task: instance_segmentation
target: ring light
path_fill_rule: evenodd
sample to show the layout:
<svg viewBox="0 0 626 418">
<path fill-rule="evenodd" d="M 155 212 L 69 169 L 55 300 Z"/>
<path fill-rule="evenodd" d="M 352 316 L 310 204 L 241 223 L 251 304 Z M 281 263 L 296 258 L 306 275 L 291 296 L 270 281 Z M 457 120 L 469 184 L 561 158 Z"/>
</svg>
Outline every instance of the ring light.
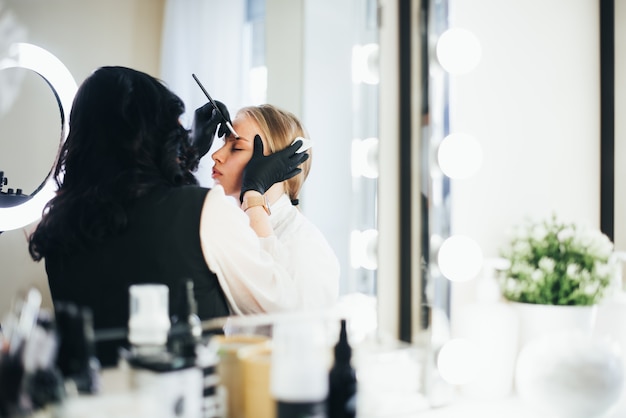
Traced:
<svg viewBox="0 0 626 418">
<path fill-rule="evenodd" d="M 69 130 L 69 116 L 73 100 L 77 90 L 77 85 L 72 75 L 62 62 L 55 56 L 46 50 L 33 44 L 23 43 L 13 43 L 10 48 L 8 56 L 0 60 L 0 70 L 11 68 L 23 68 L 33 71 L 43 78 L 52 90 L 59 106 L 61 121 L 61 132 L 60 147 L 67 137 Z M 28 200 L 18 205 L 0 209 L 0 231 L 7 231 L 21 228 L 40 219 L 45 206 L 55 194 L 57 188 L 52 175 L 54 169 L 55 161 L 50 171 L 39 188 L 33 192 Z"/>
</svg>

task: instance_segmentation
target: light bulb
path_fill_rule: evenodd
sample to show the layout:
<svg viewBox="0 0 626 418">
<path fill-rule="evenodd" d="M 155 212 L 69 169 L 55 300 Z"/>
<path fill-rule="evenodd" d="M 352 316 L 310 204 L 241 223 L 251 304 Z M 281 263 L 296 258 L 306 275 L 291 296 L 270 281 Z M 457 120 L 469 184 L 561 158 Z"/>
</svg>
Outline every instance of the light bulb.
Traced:
<svg viewBox="0 0 626 418">
<path fill-rule="evenodd" d="M 438 252 L 438 265 L 443 275 L 450 280 L 459 282 L 471 280 L 479 274 L 482 267 L 483 257 L 481 248 L 474 240 L 468 237 L 460 235 L 456 235 L 448 238 L 443 242 Z"/>
<path fill-rule="evenodd" d="M 379 83 L 379 65 L 378 61 L 379 53 L 379 48 L 378 44 L 372 43 L 371 44 L 359 45 L 355 45 L 352 50 L 352 79 L 354 83 L 364 83 L 366 84 L 375 85 Z"/>
<path fill-rule="evenodd" d="M 458 179 L 468 178 L 475 174 L 481 167 L 483 159 L 482 149 L 480 145 L 471 135 L 460 133 L 454 133 L 444 138 L 438 148 L 438 164 L 444 174 L 451 178 Z"/>
<path fill-rule="evenodd" d="M 465 29 L 459 28 L 453 28 L 444 32 L 438 40 L 436 47 L 436 55 L 439 62 L 442 67 L 451 74 L 457 75 L 466 74 L 475 68 L 480 61 L 482 53 L 482 48 L 478 39 L 473 33 Z"/>
<path fill-rule="evenodd" d="M 351 266 L 354 268 L 364 268 L 368 270 L 373 270 L 377 269 L 377 257 L 378 231 L 374 229 L 370 229 L 362 231 L 352 231 L 351 236 L 350 248 L 351 258 Z"/>
<path fill-rule="evenodd" d="M 378 178 L 378 146 L 379 142 L 378 138 L 371 137 L 363 140 L 356 139 L 352 141 L 352 153 L 351 160 L 352 176 L 356 178 L 360 176 L 372 179 Z"/>
</svg>

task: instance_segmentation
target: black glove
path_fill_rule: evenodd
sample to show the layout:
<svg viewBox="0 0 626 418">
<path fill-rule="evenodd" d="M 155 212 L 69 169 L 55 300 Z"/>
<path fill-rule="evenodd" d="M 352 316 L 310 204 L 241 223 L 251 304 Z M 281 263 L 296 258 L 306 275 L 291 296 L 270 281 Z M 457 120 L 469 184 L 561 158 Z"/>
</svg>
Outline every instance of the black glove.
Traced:
<svg viewBox="0 0 626 418">
<path fill-rule="evenodd" d="M 293 177 L 302 171 L 298 166 L 309 158 L 309 153 L 296 153 L 302 144 L 301 139 L 295 142 L 287 148 L 267 156 L 263 155 L 263 144 L 260 136 L 256 135 L 254 139 L 254 148 L 252 157 L 244 169 L 243 174 L 242 187 L 239 201 L 243 201 L 244 193 L 249 190 L 254 190 L 264 194 L 273 184 L 287 180 Z"/>
<path fill-rule="evenodd" d="M 210 102 L 195 110 L 193 123 L 190 135 L 191 143 L 198 151 L 200 157 L 204 156 L 210 149 L 214 139 L 219 123 L 220 125 L 218 135 L 220 137 L 230 132 L 226 125 L 226 121 L 231 122 L 229 113 L 225 105 L 219 101 L 215 101 L 224 116 L 224 118 L 216 111 Z"/>
</svg>

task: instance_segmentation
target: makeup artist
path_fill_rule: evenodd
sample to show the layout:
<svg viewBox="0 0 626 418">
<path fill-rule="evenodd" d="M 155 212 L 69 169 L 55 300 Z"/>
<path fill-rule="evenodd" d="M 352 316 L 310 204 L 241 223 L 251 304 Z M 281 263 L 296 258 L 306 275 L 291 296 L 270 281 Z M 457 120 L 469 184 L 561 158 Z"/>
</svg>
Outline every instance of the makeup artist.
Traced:
<svg viewBox="0 0 626 418">
<path fill-rule="evenodd" d="M 232 253 L 226 262 L 233 263 L 231 270 L 265 284 L 280 283 L 288 276 L 286 268 L 264 251 L 244 212 L 227 200 L 221 187 L 211 190 L 198 186 L 193 174 L 199 162 L 198 144 L 208 151 L 216 130 L 225 133 L 223 119 L 207 107 L 198 109 L 191 133 L 180 125 L 179 117 L 184 111 L 184 103 L 160 81 L 144 73 L 124 67 L 101 67 L 86 78 L 76 94 L 69 121 L 69 134 L 61 149 L 53 174 L 59 189 L 48 204 L 41 221 L 29 238 L 29 250 L 34 261 L 44 260 L 53 303 L 69 302 L 92 309 L 94 329 L 126 329 L 129 316 L 129 285 L 137 283 L 163 283 L 169 286 L 170 313 L 179 312 L 184 281 L 193 279 L 199 315 L 203 320 L 230 314 L 225 296 L 216 276 L 207 265 L 208 252 L 218 244 Z M 278 153 L 256 157 L 255 186 L 261 194 L 273 184 L 297 174 L 308 155 L 294 152 L 303 144 L 299 142 Z M 97 356 L 104 367 L 117 365 L 118 346 L 126 344 L 126 339 L 97 343 Z M 276 305 L 286 309 L 296 307 L 295 289 L 285 288 L 274 296 Z M 220 226 L 222 222 L 230 225 L 226 234 Z"/>
</svg>

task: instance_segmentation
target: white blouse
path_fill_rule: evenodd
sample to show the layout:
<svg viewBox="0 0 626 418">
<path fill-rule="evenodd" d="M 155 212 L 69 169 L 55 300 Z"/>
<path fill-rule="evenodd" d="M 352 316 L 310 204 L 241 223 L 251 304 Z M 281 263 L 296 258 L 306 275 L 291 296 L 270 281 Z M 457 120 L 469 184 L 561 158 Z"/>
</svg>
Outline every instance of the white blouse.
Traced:
<svg viewBox="0 0 626 418">
<path fill-rule="evenodd" d="M 340 271 L 338 259 L 323 235 L 298 209 L 292 206 L 288 196 L 284 195 L 271 206 L 270 220 L 275 235 L 260 239 L 250 227 L 247 215 L 226 196 L 222 186 L 216 184 L 207 195 L 201 219 L 200 234 L 204 256 L 210 269 L 215 272 L 227 299 L 232 314 L 245 314 L 297 310 L 322 309 L 332 307 L 338 299 Z"/>
</svg>

